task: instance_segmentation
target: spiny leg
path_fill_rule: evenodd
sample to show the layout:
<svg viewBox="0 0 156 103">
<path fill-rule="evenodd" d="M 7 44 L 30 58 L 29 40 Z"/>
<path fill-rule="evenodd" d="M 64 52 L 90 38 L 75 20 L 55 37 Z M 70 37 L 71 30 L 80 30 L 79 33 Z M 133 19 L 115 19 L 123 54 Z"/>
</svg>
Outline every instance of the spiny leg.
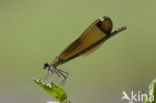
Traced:
<svg viewBox="0 0 156 103">
<path fill-rule="evenodd" d="M 63 80 L 60 84 L 62 85 L 60 86 L 63 86 L 65 82 L 68 77 L 68 72 L 66 72 L 62 70 L 55 68 L 54 67 L 54 71 L 56 71 L 62 76 L 63 76 L 64 79 Z M 63 74 L 64 72 L 66 75 L 66 76 Z"/>
<path fill-rule="evenodd" d="M 67 78 L 69 74 L 69 73 L 59 69 L 55 68 L 53 69 L 57 71 L 60 73 L 65 73 L 66 75 L 67 76 L 63 75 Z"/>
<path fill-rule="evenodd" d="M 38 80 L 41 81 L 44 79 L 45 82 L 45 79 L 49 77 L 49 68 L 47 71 L 47 74 L 40 79 Z"/>
<path fill-rule="evenodd" d="M 44 82 L 51 76 L 49 71 L 50 69 L 48 67 L 47 74 L 45 77 L 43 82 Z M 53 76 L 54 73 L 55 72 L 51 72 Z"/>
<path fill-rule="evenodd" d="M 60 85 L 63 86 L 64 85 L 66 80 L 68 76 L 66 77 L 62 72 L 58 72 L 63 76 L 64 79 L 61 81 Z"/>
<path fill-rule="evenodd" d="M 55 82 L 57 82 L 60 77 L 60 73 L 59 72 L 54 70 L 54 72 L 57 74 L 58 78 L 57 76 Z"/>
<path fill-rule="evenodd" d="M 49 76 L 50 73 L 49 72 L 50 68 L 48 68 L 47 73 L 46 75 L 42 77 L 39 81 L 41 81 L 42 79 L 44 83 L 47 79 L 48 79 L 50 75 Z M 55 72 L 51 71 L 52 74 L 55 74 L 53 73 Z M 44 79 L 44 80 L 43 80 L 43 79 Z"/>
</svg>

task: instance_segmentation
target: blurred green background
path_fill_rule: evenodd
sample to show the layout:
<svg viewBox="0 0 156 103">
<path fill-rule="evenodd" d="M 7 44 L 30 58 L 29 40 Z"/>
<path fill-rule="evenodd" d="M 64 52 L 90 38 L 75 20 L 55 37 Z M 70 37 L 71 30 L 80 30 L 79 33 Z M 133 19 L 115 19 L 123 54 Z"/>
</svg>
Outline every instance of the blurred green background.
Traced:
<svg viewBox="0 0 156 103">
<path fill-rule="evenodd" d="M 114 27 L 112 28 L 115 30 L 120 26 L 125 24 L 129 27 L 126 31 L 122 32 L 105 42 L 104 45 L 92 54 L 82 58 L 78 58 L 58 67 L 59 68 L 69 72 L 70 75 L 64 87 L 70 100 L 74 103 L 121 103 L 122 91 L 124 90 L 127 92 L 133 90 L 137 92 L 142 89 L 147 90 L 149 84 L 156 76 L 156 55 L 155 57 L 156 49 L 156 35 L 155 31 L 156 25 L 155 18 L 156 20 L 156 13 L 154 13 L 156 9 L 156 1 L 152 0 L 0 0 L 0 103 L 46 103 L 47 101 L 54 100 L 52 97 L 32 81 L 32 77 L 40 78 L 47 72 L 42 70 L 43 63 L 50 61 L 55 57 L 67 46 L 81 34 L 93 21 L 102 16 L 108 16 L 112 19 Z"/>
</svg>

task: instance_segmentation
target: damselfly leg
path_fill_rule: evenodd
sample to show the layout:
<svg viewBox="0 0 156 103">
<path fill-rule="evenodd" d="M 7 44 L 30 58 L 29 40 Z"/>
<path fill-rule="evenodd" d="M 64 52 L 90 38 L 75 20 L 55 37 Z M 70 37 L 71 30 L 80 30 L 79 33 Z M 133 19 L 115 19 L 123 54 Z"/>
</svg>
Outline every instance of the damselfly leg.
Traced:
<svg viewBox="0 0 156 103">
<path fill-rule="evenodd" d="M 44 82 L 49 78 L 50 74 L 50 68 L 47 69 L 47 74 L 40 79 L 38 80 L 41 81 L 43 80 Z M 52 74 L 55 74 L 53 73 L 55 72 L 51 71 Z"/>
<path fill-rule="evenodd" d="M 62 75 L 63 79 L 60 84 L 62 87 L 65 83 L 66 79 L 67 79 L 69 74 L 67 74 L 69 73 L 62 70 L 55 68 L 51 66 L 50 70 L 56 73 L 60 79 L 60 75 L 61 77 Z"/>
</svg>

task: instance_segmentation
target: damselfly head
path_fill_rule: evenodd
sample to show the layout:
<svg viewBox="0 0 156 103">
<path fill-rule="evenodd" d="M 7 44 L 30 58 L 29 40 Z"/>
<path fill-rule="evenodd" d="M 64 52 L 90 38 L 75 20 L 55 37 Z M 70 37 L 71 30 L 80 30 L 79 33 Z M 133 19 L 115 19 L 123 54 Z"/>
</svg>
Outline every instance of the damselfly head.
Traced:
<svg viewBox="0 0 156 103">
<path fill-rule="evenodd" d="M 50 67 L 49 64 L 50 63 L 44 63 L 43 68 L 43 69 L 47 69 L 45 68 Z"/>
</svg>

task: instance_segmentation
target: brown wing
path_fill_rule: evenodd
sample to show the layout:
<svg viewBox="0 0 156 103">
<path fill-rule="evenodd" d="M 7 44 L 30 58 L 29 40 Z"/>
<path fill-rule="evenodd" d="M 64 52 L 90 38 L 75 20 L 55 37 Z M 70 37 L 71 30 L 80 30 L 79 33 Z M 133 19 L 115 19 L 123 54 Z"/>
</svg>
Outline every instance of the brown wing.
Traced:
<svg viewBox="0 0 156 103">
<path fill-rule="evenodd" d="M 103 45 L 103 42 L 100 43 L 96 46 L 93 47 L 86 52 L 80 55 L 82 56 L 86 56 L 90 54 L 96 50 Z"/>
<path fill-rule="evenodd" d="M 88 27 L 86 31 L 84 32 L 83 33 L 80 37 L 67 47 L 59 56 L 62 60 L 66 61 L 70 58 L 74 57 L 74 58 L 81 55 L 89 53 L 91 51 L 97 47 L 93 46 L 95 47 L 91 47 L 92 45 L 97 43 L 98 41 L 107 36 L 111 32 L 112 28 L 112 22 L 110 18 L 103 16 L 105 17 L 102 17 L 98 19 L 92 24 Z M 96 46 L 98 46 L 97 44 Z M 87 49 L 88 48 L 90 49 Z M 87 51 L 84 51 L 85 50 Z M 80 55 L 77 55 L 78 54 Z"/>
</svg>

